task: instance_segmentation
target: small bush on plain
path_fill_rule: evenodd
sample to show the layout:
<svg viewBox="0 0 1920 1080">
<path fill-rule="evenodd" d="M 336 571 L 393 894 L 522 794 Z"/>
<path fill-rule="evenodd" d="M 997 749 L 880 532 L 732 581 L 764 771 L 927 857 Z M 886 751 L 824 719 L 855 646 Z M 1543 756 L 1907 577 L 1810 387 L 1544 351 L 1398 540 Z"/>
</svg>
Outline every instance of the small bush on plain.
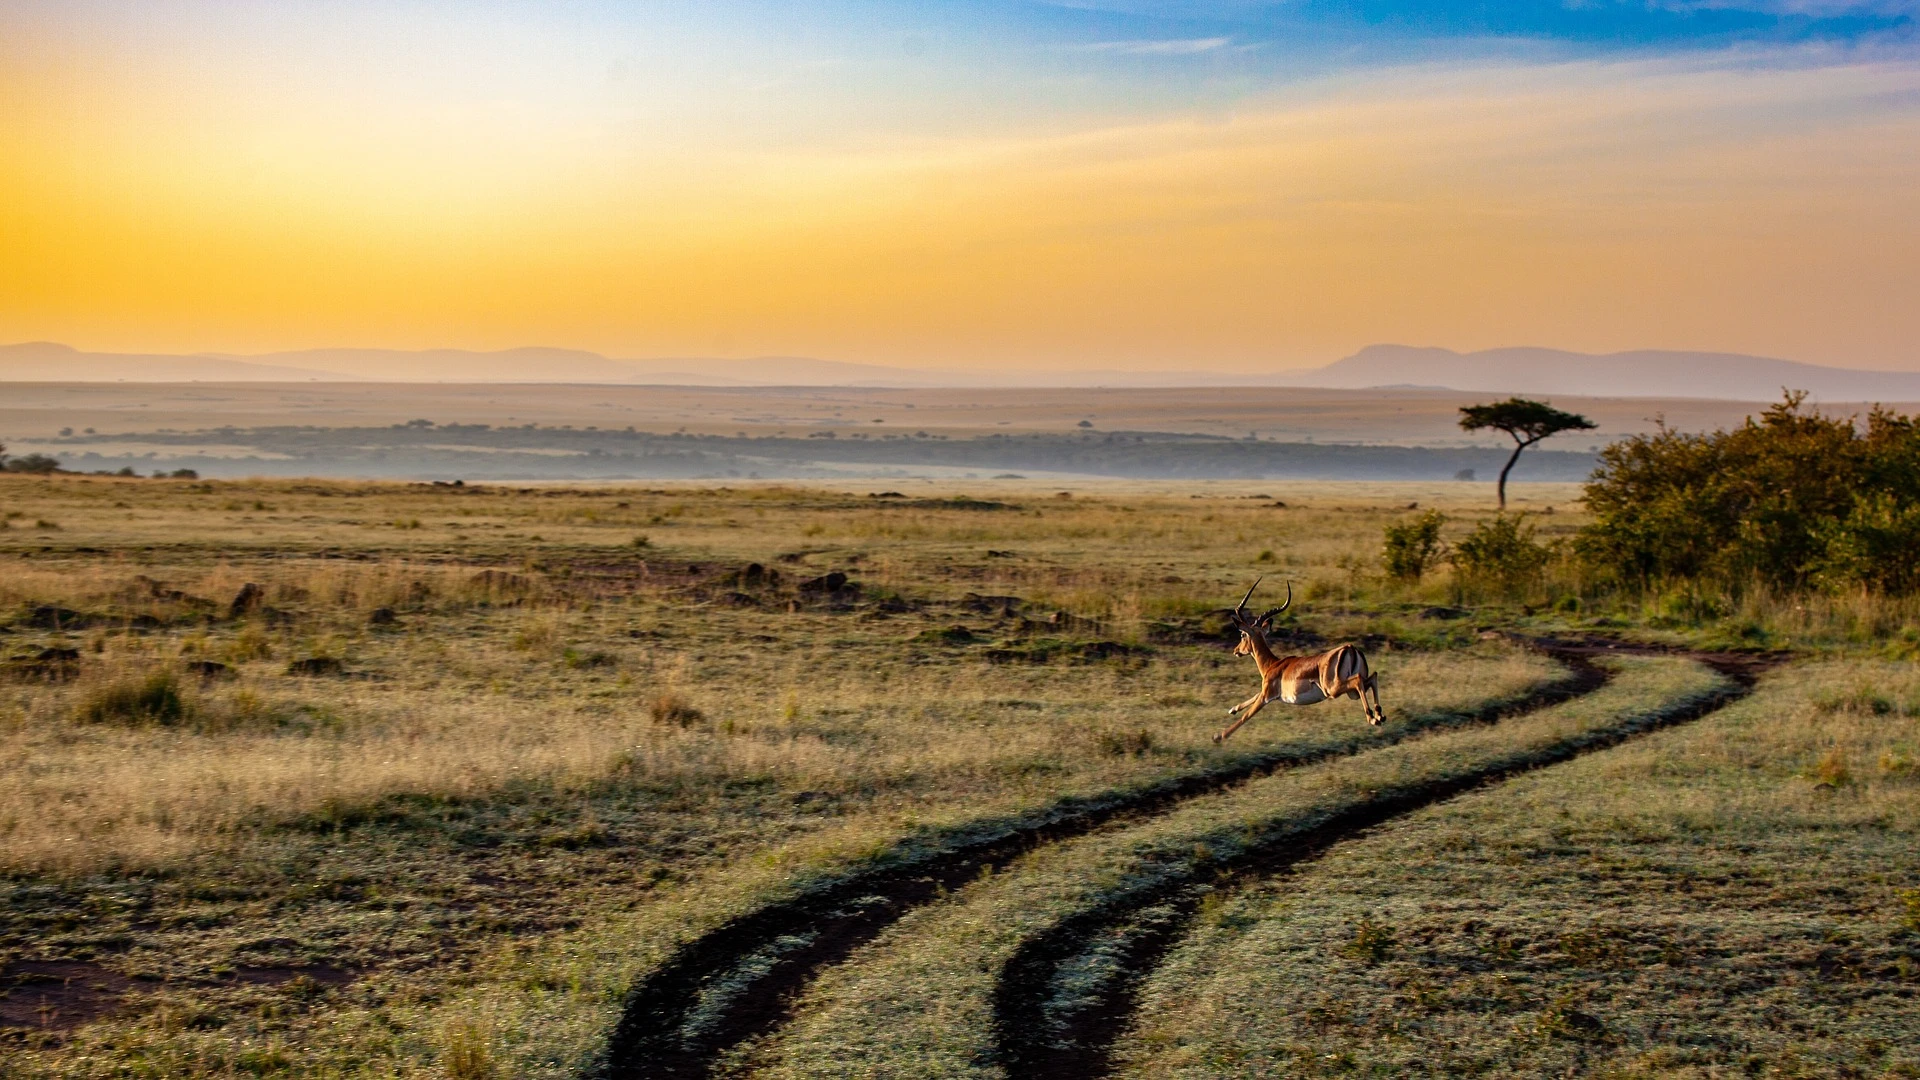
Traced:
<svg viewBox="0 0 1920 1080">
<path fill-rule="evenodd" d="M 1430 510 L 1410 522 L 1385 526 L 1383 565 L 1389 577 L 1408 583 L 1417 583 L 1427 571 L 1436 566 L 1442 555 L 1440 532 L 1447 519 L 1439 510 Z"/>
<path fill-rule="evenodd" d="M 1455 545 L 1451 561 L 1465 581 L 1484 586 L 1491 586 L 1510 592 L 1536 582 L 1552 556 L 1549 550 L 1535 540 L 1535 528 L 1520 515 L 1500 515 L 1482 523 Z"/>
</svg>

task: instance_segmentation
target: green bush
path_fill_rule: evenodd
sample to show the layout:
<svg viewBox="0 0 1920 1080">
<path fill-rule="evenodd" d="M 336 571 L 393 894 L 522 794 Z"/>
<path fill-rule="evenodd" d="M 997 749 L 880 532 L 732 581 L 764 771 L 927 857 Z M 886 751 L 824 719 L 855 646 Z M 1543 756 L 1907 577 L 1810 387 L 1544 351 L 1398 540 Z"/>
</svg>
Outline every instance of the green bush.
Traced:
<svg viewBox="0 0 1920 1080">
<path fill-rule="evenodd" d="M 1410 522 L 1386 526 L 1384 534 L 1383 563 L 1388 576 L 1404 582 L 1417 583 L 1425 572 L 1437 564 L 1442 555 L 1440 532 L 1447 519 L 1438 510 L 1430 510 Z"/>
<path fill-rule="evenodd" d="M 1601 465 L 1585 492 L 1593 518 L 1576 542 L 1582 558 L 1597 574 L 1644 589 L 1665 582 L 1707 579 L 1735 589 L 1751 583 L 1792 590 L 1812 584 L 1852 585 L 1905 594 L 1920 586 L 1920 420 L 1875 408 L 1862 431 L 1851 418 L 1833 418 L 1802 410 L 1804 394 L 1794 393 L 1733 431 L 1693 434 L 1665 430 L 1616 442 L 1601 452 Z"/>
<path fill-rule="evenodd" d="M 1880 592 L 1904 594 L 1920 591 L 1920 501 L 1903 501 L 1884 491 L 1856 497 L 1850 513 L 1843 520 L 1823 522 L 1815 536 L 1823 550 L 1813 563 L 1813 579 L 1831 587 L 1861 586 Z"/>
<path fill-rule="evenodd" d="M 50 474 L 59 470 L 60 462 L 55 458 L 37 453 L 9 460 L 4 463 L 4 470 L 17 473 Z"/>
<path fill-rule="evenodd" d="M 1534 539 L 1536 529 L 1521 516 L 1500 514 L 1481 524 L 1455 545 L 1452 560 L 1457 572 L 1466 582 L 1512 591 L 1526 587 L 1537 580 L 1551 557 L 1550 551 Z"/>
</svg>

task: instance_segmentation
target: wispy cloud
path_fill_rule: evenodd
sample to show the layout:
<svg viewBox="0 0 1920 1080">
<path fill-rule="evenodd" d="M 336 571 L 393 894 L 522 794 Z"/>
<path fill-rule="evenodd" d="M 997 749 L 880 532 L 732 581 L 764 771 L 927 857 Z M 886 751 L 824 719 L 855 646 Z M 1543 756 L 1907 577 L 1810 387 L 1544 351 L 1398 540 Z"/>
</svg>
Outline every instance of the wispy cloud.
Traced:
<svg viewBox="0 0 1920 1080">
<path fill-rule="evenodd" d="M 1208 37 L 1204 38 L 1128 40 L 1097 42 L 1072 47 L 1072 51 L 1130 55 L 1176 56 L 1201 54 L 1225 48 L 1231 44 L 1230 37 Z"/>
</svg>

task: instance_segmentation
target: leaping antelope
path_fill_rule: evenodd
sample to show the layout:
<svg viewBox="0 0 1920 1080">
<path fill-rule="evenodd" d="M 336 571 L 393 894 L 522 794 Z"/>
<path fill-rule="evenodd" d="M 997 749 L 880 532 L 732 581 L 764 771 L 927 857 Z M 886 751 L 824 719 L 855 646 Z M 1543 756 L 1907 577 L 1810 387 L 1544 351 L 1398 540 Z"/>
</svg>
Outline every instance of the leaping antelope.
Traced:
<svg viewBox="0 0 1920 1080">
<path fill-rule="evenodd" d="M 1344 644 L 1316 655 L 1285 657 L 1275 654 L 1266 636 L 1274 618 L 1291 605 L 1291 588 L 1289 582 L 1286 602 L 1256 618 L 1249 617 L 1245 606 L 1262 579 L 1257 580 L 1230 615 L 1241 636 L 1233 654 L 1254 657 L 1263 681 L 1259 693 L 1227 710 L 1228 714 L 1242 713 L 1232 724 L 1212 738 L 1215 744 L 1227 739 L 1274 698 L 1293 705 L 1308 705 L 1346 695 L 1360 700 L 1370 724 L 1379 725 L 1386 718 L 1378 699 L 1376 677 L 1370 673 L 1365 656 L 1357 645 Z"/>
</svg>

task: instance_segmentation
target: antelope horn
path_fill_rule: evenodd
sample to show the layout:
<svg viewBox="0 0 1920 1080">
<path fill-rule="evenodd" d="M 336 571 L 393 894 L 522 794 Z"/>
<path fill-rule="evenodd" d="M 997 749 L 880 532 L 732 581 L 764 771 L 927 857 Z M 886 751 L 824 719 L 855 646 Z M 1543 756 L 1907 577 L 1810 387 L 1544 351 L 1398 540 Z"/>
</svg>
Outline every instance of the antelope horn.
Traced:
<svg viewBox="0 0 1920 1080">
<path fill-rule="evenodd" d="M 1236 606 L 1234 612 L 1237 620 L 1245 615 L 1246 609 L 1246 604 L 1253 594 L 1253 593 L 1264 576 L 1257 578 L 1244 597 Z"/>
<path fill-rule="evenodd" d="M 1287 599 L 1282 605 L 1263 614 L 1257 621 L 1261 623 L 1266 623 L 1279 614 L 1285 611 L 1291 604 L 1291 588 L 1290 581 L 1287 585 Z"/>
</svg>

